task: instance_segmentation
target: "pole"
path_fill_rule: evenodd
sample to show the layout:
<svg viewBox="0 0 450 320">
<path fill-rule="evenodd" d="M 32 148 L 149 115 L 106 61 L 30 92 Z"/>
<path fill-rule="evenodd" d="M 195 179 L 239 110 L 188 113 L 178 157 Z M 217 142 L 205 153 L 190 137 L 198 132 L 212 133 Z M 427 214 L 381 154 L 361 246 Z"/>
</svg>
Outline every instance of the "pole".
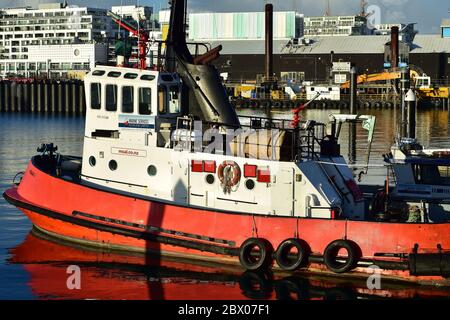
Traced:
<svg viewBox="0 0 450 320">
<path fill-rule="evenodd" d="M 266 82 L 271 82 L 273 75 L 273 4 L 266 4 L 265 9 L 265 60 L 266 58 L 265 64 Z"/>
<path fill-rule="evenodd" d="M 333 69 L 334 55 L 334 51 L 331 51 L 330 54 L 330 62 L 329 79 L 329 85 L 331 86 L 333 83 Z"/>
<path fill-rule="evenodd" d="M 407 116 L 407 120 L 408 124 L 407 129 L 407 137 L 410 138 L 415 139 L 416 137 L 416 97 L 414 91 L 410 88 L 404 99 L 407 105 L 407 111 L 408 109 Z"/>
<path fill-rule="evenodd" d="M 356 108 L 357 90 L 357 72 L 355 66 L 353 66 L 350 71 L 350 113 L 352 114 L 356 114 L 357 112 Z"/>
<path fill-rule="evenodd" d="M 409 69 L 407 68 L 402 68 L 401 73 L 401 133 L 401 137 L 406 137 L 407 135 L 407 108 L 405 100 L 406 93 L 409 88 Z"/>
<path fill-rule="evenodd" d="M 350 114 L 357 114 L 356 106 L 357 84 L 357 74 L 356 67 L 352 66 L 350 73 Z M 356 122 L 350 122 L 349 125 L 349 163 L 352 164 L 356 163 L 356 137 L 357 139 L 356 130 Z"/>
</svg>

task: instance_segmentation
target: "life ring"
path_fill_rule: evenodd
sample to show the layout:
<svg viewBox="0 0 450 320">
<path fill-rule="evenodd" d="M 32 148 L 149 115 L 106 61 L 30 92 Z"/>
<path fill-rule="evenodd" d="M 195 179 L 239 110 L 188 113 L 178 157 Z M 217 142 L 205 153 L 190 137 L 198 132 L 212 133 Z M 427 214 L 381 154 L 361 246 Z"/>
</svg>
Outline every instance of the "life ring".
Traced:
<svg viewBox="0 0 450 320">
<path fill-rule="evenodd" d="M 241 178 L 241 171 L 239 166 L 236 162 L 232 161 L 224 161 L 219 165 L 217 174 L 222 186 L 223 186 L 225 191 L 229 192 L 233 186 L 237 185 L 239 182 Z M 230 167 L 232 171 L 231 172 L 233 173 L 231 179 L 225 171 L 225 169 L 229 167 Z"/>
<path fill-rule="evenodd" d="M 325 250 L 323 256 L 324 262 L 328 269 L 336 273 L 344 273 L 349 271 L 356 267 L 359 259 L 360 254 L 357 245 L 353 242 L 346 240 L 335 240 L 328 245 Z M 341 249 L 347 250 L 347 257 L 338 257 L 338 254 Z M 344 260 L 344 262 L 337 261 L 339 260 Z"/>
<path fill-rule="evenodd" d="M 264 269 L 266 267 L 271 263 L 272 247 L 270 243 L 266 240 L 261 238 L 249 238 L 242 243 L 239 250 L 239 260 L 242 266 L 247 270 L 252 270 L 252 271 Z"/>
<path fill-rule="evenodd" d="M 278 247 L 275 254 L 275 259 L 280 268 L 287 271 L 293 271 L 297 269 L 301 266 L 308 261 L 308 256 L 310 252 L 309 246 L 303 241 L 295 238 L 291 238 L 283 241 Z M 297 254 L 290 254 L 291 250 L 295 248 L 297 250 Z"/>
</svg>

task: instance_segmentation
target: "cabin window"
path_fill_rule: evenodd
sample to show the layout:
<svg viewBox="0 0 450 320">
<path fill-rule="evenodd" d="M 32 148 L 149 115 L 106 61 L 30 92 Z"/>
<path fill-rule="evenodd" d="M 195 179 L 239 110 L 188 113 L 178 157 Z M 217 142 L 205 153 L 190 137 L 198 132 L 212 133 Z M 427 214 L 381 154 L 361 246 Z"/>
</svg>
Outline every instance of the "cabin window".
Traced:
<svg viewBox="0 0 450 320">
<path fill-rule="evenodd" d="M 126 73 L 124 76 L 125 79 L 135 79 L 139 76 L 135 73 Z"/>
<path fill-rule="evenodd" d="M 134 111 L 134 106 L 133 108 L 134 100 L 134 90 L 133 86 L 125 86 L 123 87 L 122 88 L 122 112 L 125 113 L 133 113 Z"/>
<path fill-rule="evenodd" d="M 174 85 L 167 87 L 163 85 L 158 88 L 158 108 L 159 114 L 164 114 L 168 113 L 171 114 L 176 114 L 180 113 L 180 93 L 179 86 Z"/>
<path fill-rule="evenodd" d="M 421 184 L 439 185 L 443 185 L 450 186 L 450 166 L 425 165 L 415 165 L 413 166 L 416 183 Z"/>
<path fill-rule="evenodd" d="M 106 110 L 109 111 L 117 111 L 117 85 L 106 85 Z"/>
<path fill-rule="evenodd" d="M 179 113 L 180 111 L 180 96 L 179 87 L 177 86 L 170 86 L 170 89 L 168 94 L 169 96 L 168 97 L 169 113 Z"/>
<path fill-rule="evenodd" d="M 155 77 L 154 75 L 142 75 L 140 79 L 143 80 L 148 81 L 152 81 L 156 78 Z"/>
<path fill-rule="evenodd" d="M 140 88 L 139 91 L 139 114 L 144 115 L 149 115 L 152 113 L 151 110 L 151 89 L 149 88 Z"/>
<path fill-rule="evenodd" d="M 91 99 L 90 103 L 91 105 L 91 109 L 100 109 L 101 107 L 101 87 L 100 83 L 91 83 L 90 93 L 91 95 Z"/>
<path fill-rule="evenodd" d="M 161 114 L 165 114 L 166 112 L 166 87 L 164 86 L 160 86 L 158 90 L 158 112 Z"/>
</svg>

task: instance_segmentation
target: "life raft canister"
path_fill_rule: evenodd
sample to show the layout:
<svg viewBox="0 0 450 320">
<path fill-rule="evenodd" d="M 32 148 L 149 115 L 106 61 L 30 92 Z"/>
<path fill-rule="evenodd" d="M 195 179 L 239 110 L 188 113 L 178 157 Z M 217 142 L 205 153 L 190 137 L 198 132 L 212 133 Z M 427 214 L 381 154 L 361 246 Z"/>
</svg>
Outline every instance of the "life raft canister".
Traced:
<svg viewBox="0 0 450 320">
<path fill-rule="evenodd" d="M 236 162 L 232 161 L 224 161 L 219 165 L 217 174 L 221 184 L 223 187 L 225 192 L 230 192 L 232 187 L 238 184 L 241 178 L 241 170 L 239 166 Z"/>
</svg>

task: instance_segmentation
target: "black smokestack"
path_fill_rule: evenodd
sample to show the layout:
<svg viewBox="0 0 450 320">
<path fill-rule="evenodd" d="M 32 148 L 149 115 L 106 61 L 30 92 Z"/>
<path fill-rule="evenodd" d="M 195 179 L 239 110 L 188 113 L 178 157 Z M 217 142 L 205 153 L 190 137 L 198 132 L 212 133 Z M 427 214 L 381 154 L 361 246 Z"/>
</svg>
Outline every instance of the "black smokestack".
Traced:
<svg viewBox="0 0 450 320">
<path fill-rule="evenodd" d="M 185 0 L 170 0 L 171 9 L 171 13 L 170 17 L 169 30 L 166 43 L 166 70 L 170 72 L 175 72 L 176 58 L 177 56 L 181 59 L 191 64 L 193 59 L 188 49 L 186 42 L 186 27 L 185 23 L 186 11 L 186 5 Z"/>
<path fill-rule="evenodd" d="M 273 77 L 273 4 L 266 4 L 265 9 L 265 49 L 266 47 L 265 53 L 266 57 L 265 58 L 265 64 L 266 82 Z"/>
<path fill-rule="evenodd" d="M 398 67 L 399 55 L 399 29 L 396 25 L 391 28 L 391 66 L 392 68 L 396 68 Z"/>
</svg>

